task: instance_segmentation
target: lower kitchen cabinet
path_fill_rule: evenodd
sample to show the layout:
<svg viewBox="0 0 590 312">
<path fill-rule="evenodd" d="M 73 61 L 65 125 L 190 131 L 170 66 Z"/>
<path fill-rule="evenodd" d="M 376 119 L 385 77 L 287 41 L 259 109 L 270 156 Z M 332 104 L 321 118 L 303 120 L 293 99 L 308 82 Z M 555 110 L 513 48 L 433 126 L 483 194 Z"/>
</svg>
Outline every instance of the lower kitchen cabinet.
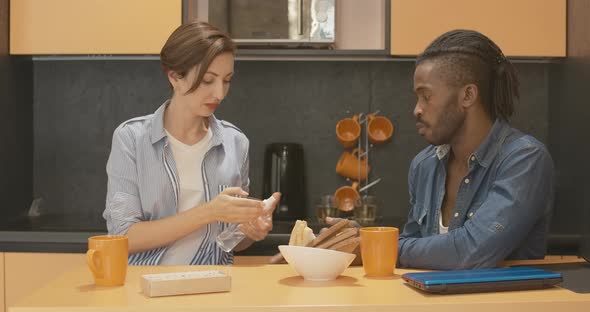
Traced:
<svg viewBox="0 0 590 312">
<path fill-rule="evenodd" d="M 5 312 L 5 289 L 4 266 L 4 253 L 0 251 L 0 312 Z"/>
<path fill-rule="evenodd" d="M 5 295 L 3 308 L 6 307 L 6 311 L 11 306 L 36 289 L 41 287 L 49 281 L 79 265 L 86 263 L 85 254 L 79 253 L 75 254 L 59 253 L 24 253 L 6 252 L 2 258 L 4 263 L 3 267 L 4 277 L 5 281 L 3 285 L 5 290 L 1 293 Z"/>
</svg>

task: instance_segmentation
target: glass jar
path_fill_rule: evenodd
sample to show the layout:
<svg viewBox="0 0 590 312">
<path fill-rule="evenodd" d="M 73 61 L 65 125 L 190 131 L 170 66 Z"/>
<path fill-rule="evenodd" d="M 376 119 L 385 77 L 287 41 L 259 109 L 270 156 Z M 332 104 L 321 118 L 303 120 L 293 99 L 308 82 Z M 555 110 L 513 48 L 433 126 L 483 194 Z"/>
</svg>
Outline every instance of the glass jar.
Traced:
<svg viewBox="0 0 590 312">
<path fill-rule="evenodd" d="M 315 209 L 318 222 L 321 224 L 325 223 L 325 217 L 340 217 L 340 213 L 338 208 L 336 207 L 333 195 L 322 195 L 316 203 Z"/>
<path fill-rule="evenodd" d="M 376 217 L 378 208 L 377 203 L 376 197 L 371 195 L 366 195 L 361 197 L 361 201 L 360 199 L 354 209 L 354 217 L 356 221 L 362 225 L 370 225 L 374 224 Z"/>
</svg>

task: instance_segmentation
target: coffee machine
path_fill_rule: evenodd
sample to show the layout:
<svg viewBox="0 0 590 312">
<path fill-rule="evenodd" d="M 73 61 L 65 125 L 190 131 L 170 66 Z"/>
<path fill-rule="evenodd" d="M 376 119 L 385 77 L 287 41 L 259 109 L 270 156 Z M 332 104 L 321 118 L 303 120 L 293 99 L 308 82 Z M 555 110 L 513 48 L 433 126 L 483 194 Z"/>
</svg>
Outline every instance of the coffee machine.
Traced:
<svg viewBox="0 0 590 312">
<path fill-rule="evenodd" d="M 306 197 L 304 163 L 303 148 L 301 144 L 293 143 L 272 143 L 265 146 L 263 185 L 263 198 L 268 198 L 273 192 L 282 192 L 281 199 L 274 212 L 274 219 L 279 220 L 288 221 L 305 218 L 305 201 Z"/>
</svg>

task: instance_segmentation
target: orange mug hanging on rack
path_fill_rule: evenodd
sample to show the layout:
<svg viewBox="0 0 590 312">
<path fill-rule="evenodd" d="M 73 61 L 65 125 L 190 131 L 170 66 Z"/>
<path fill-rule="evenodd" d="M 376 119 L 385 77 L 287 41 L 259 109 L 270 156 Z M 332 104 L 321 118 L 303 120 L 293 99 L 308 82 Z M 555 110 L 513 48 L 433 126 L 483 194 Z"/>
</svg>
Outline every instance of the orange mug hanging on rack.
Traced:
<svg viewBox="0 0 590 312">
<path fill-rule="evenodd" d="M 355 207 L 360 199 L 360 196 L 357 190 L 359 183 L 355 181 L 351 186 L 345 186 L 338 188 L 334 194 L 334 200 L 336 207 L 342 211 L 352 211 Z"/>
<path fill-rule="evenodd" d="M 344 177 L 356 180 L 362 181 L 366 179 L 368 174 L 370 170 L 370 167 L 367 162 L 365 155 L 363 155 L 363 151 L 356 148 L 352 152 L 344 151 L 341 156 L 336 166 L 336 173 Z"/>
<path fill-rule="evenodd" d="M 367 119 L 369 119 L 367 131 L 368 131 L 369 141 L 373 144 L 379 144 L 383 143 L 389 139 L 393 135 L 394 129 L 393 125 L 389 119 L 383 116 L 376 116 L 373 114 L 369 114 Z"/>
<path fill-rule="evenodd" d="M 355 115 L 351 118 L 345 118 L 339 121 L 336 126 L 336 134 L 339 141 L 343 147 L 347 148 L 354 147 L 357 143 L 360 136 L 361 130 L 360 125 L 358 121 L 358 115 Z"/>
</svg>

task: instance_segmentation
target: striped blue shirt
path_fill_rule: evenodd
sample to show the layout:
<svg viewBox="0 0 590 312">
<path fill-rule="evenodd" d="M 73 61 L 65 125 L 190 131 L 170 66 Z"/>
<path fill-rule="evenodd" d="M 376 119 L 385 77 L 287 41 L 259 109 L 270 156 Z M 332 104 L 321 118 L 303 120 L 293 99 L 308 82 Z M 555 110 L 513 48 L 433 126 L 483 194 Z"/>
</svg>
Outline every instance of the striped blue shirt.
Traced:
<svg viewBox="0 0 590 312">
<path fill-rule="evenodd" d="M 123 123 L 114 131 L 111 151 L 107 164 L 108 185 L 105 210 L 103 216 L 106 221 L 109 234 L 125 235 L 133 223 L 162 219 L 176 214 L 179 194 L 179 182 L 177 170 L 163 125 L 164 111 L 170 101 L 166 101 L 154 114 L 131 119 Z M 249 142 L 245 135 L 236 127 L 230 123 L 211 116 L 208 122 L 213 136 L 211 147 L 205 154 L 201 168 L 201 174 L 205 191 L 205 201 L 209 201 L 220 193 L 222 189 L 228 186 L 239 186 L 248 192 L 249 182 L 249 160 L 248 156 Z M 206 224 L 205 236 L 190 263 L 195 265 L 216 264 L 233 264 L 233 253 L 226 253 L 217 246 L 215 238 L 229 224 L 220 222 Z M 129 255 L 129 265 L 157 265 L 167 247 L 158 248 Z"/>
</svg>

